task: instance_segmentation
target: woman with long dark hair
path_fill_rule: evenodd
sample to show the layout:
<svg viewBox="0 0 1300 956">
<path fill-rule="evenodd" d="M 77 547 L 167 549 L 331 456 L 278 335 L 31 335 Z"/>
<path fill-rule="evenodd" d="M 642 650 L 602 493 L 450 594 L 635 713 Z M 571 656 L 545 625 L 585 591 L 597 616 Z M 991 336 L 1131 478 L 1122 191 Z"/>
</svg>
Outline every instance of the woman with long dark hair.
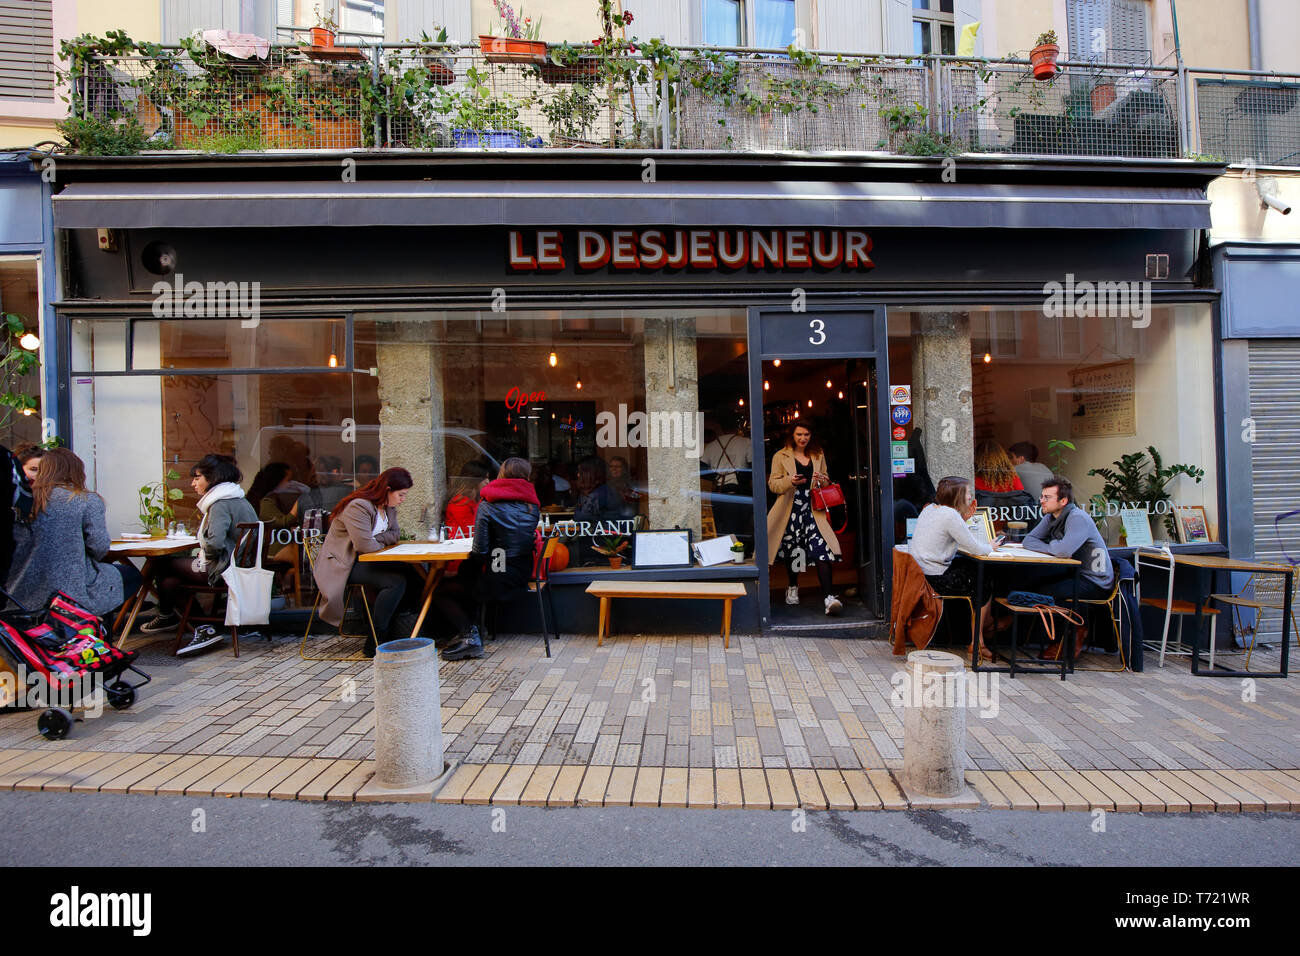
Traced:
<svg viewBox="0 0 1300 956">
<path fill-rule="evenodd" d="M 799 602 L 797 564 L 815 565 L 823 595 L 826 615 L 840 614 L 843 606 L 832 590 L 832 563 L 840 559 L 840 547 L 825 512 L 813 510 L 811 491 L 830 483 L 825 458 L 820 445 L 812 441 L 812 432 L 806 425 L 798 424 L 790 431 L 783 448 L 774 453 L 768 485 L 771 491 L 779 496 L 768 514 L 769 566 L 779 558 L 785 562 L 788 579 L 785 603 L 796 606 Z"/>
<path fill-rule="evenodd" d="M 364 563 L 357 560 L 359 555 L 375 552 L 397 543 L 399 536 L 396 508 L 403 503 L 414 481 L 405 468 L 395 467 L 386 470 L 341 500 L 333 510 L 329 529 L 314 566 L 313 575 L 323 599 L 319 614 L 329 624 L 340 626 L 346 611 L 345 597 L 348 585 L 372 587 L 377 593 L 371 612 L 375 632 L 381 642 L 401 636 L 394 626 L 396 612 L 420 589 L 410 569 L 399 563 Z M 366 656 L 373 657 L 376 649 L 375 638 L 368 636 L 364 650 Z"/>
<path fill-rule="evenodd" d="M 203 457 L 191 470 L 191 487 L 200 496 L 197 506 L 202 518 L 198 529 L 199 547 L 196 557 L 175 557 L 163 564 L 157 578 L 158 614 L 140 628 L 145 633 L 159 633 L 174 629 L 180 624 L 176 609 L 187 587 L 198 585 L 216 585 L 232 559 L 240 538 L 238 525 L 257 522 L 257 514 L 247 500 L 241 486 L 242 474 L 233 456 L 210 454 Z M 225 635 L 206 629 L 197 629 L 191 641 L 177 651 L 178 656 L 194 653 L 222 641 Z"/>
<path fill-rule="evenodd" d="M 99 495 L 85 487 L 85 466 L 79 457 L 64 447 L 42 451 L 34 485 L 31 523 L 17 522 L 14 531 L 14 554 L 6 588 L 14 598 L 30 609 L 42 608 L 54 593 L 62 591 L 96 615 L 105 616 L 135 594 L 143 579 L 134 566 L 104 563 L 112 541 L 106 526 L 105 503 Z"/>
</svg>

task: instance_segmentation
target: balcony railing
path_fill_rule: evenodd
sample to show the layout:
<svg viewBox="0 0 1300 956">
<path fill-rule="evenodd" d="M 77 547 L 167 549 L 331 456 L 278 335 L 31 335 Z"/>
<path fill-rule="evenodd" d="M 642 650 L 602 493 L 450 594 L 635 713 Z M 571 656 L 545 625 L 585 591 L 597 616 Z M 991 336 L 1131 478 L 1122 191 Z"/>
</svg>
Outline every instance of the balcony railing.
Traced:
<svg viewBox="0 0 1300 956">
<path fill-rule="evenodd" d="M 134 55 L 92 57 L 68 78 L 74 110 L 68 136 L 74 149 L 91 152 L 180 149 L 226 152 L 272 149 L 590 147 L 773 151 L 888 152 L 921 156 L 990 153 L 1067 156 L 1169 158 L 1200 155 L 1227 161 L 1300 166 L 1300 76 L 1063 61 L 1052 79 L 1034 79 L 1027 61 L 923 58 L 655 47 L 646 55 L 603 57 L 591 47 L 572 47 L 542 62 L 506 58 L 471 46 L 381 44 L 324 51 L 274 46 L 266 60 L 243 61 L 158 46 Z"/>
</svg>

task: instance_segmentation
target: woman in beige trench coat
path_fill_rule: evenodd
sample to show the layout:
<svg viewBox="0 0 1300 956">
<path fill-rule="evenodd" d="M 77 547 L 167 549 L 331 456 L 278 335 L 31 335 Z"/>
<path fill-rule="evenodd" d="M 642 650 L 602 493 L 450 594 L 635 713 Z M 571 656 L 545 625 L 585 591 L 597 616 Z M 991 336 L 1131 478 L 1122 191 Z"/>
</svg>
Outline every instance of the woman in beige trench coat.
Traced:
<svg viewBox="0 0 1300 956">
<path fill-rule="evenodd" d="M 785 562 L 788 579 L 786 603 L 793 606 L 799 603 L 797 580 L 799 568 L 814 565 L 817 571 L 827 615 L 840 614 L 842 604 L 832 590 L 831 563 L 840 559 L 840 546 L 824 511 L 813 511 L 811 490 L 830 483 L 825 458 L 819 445 L 813 442 L 811 430 L 806 425 L 795 425 L 784 445 L 773 457 L 768 487 L 780 496 L 769 511 L 767 522 L 768 530 L 769 566 L 779 558 Z"/>
</svg>

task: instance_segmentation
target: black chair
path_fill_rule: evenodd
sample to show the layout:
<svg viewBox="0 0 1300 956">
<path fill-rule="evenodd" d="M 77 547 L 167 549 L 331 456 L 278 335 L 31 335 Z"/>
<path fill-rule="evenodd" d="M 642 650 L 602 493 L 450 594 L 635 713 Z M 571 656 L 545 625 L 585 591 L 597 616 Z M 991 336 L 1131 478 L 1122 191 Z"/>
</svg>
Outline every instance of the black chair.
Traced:
<svg viewBox="0 0 1300 956">
<path fill-rule="evenodd" d="M 479 628 L 484 641 L 494 639 L 499 608 L 504 604 L 510 604 L 530 594 L 536 594 L 543 631 L 546 657 L 551 658 L 550 640 L 551 634 L 547 613 L 548 606 L 550 611 L 550 621 L 554 624 L 556 641 L 560 637 L 549 576 L 549 558 L 545 557 L 543 548 L 535 557 L 532 577 L 523 588 L 511 589 L 495 596 L 494 600 L 484 600 L 480 603 Z"/>
</svg>

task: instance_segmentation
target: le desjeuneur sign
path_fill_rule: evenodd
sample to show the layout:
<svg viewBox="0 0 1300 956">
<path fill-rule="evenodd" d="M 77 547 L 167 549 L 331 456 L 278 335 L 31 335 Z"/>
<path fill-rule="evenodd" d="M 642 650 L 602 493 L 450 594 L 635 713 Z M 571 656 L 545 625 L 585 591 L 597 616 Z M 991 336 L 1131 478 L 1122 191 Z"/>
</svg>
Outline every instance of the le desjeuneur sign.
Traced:
<svg viewBox="0 0 1300 956">
<path fill-rule="evenodd" d="M 508 236 L 507 264 L 512 272 L 539 272 L 573 269 L 578 273 L 604 269 L 644 271 L 673 270 L 711 271 L 768 270 L 791 271 L 820 270 L 860 271 L 872 269 L 871 240 L 865 231 L 848 229 L 783 228 L 769 229 L 648 229 L 578 230 L 567 233 L 563 230 L 509 231 Z"/>
</svg>

